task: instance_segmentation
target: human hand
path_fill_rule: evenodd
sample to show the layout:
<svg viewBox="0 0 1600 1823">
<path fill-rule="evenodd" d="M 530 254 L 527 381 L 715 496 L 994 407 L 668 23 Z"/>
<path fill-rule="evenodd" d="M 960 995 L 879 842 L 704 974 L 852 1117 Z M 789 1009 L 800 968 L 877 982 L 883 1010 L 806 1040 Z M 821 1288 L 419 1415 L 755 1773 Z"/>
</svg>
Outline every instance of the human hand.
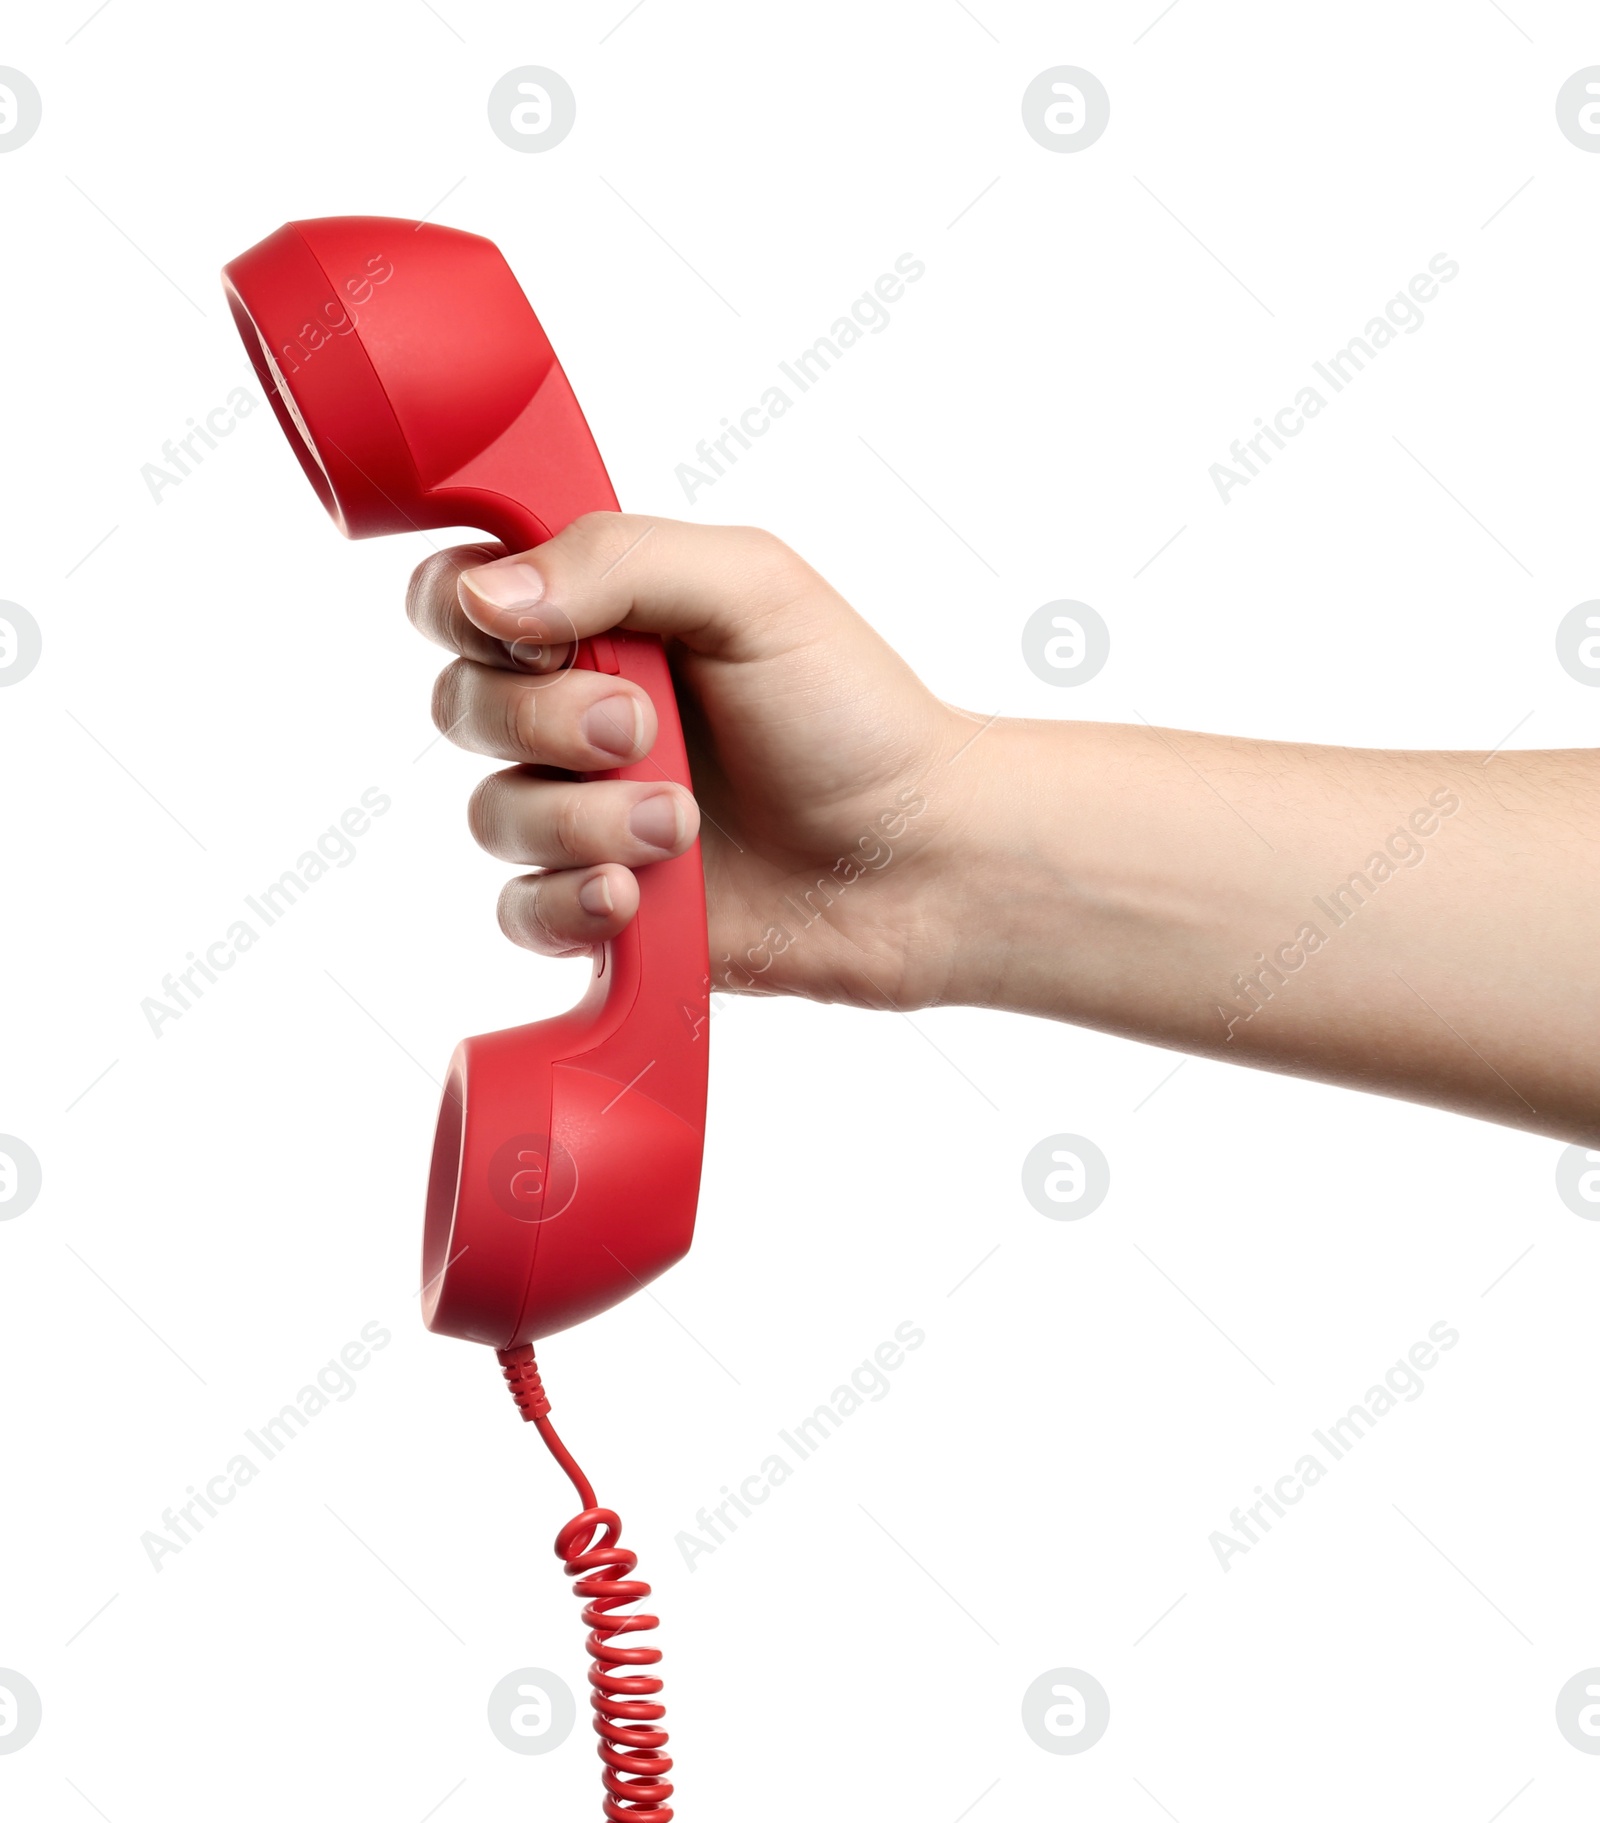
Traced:
<svg viewBox="0 0 1600 1823">
<path fill-rule="evenodd" d="M 1591 750 L 1473 754 L 1299 746 L 1130 725 L 972 717 L 939 702 L 845 601 L 793 553 L 764 532 L 595 513 L 520 557 L 477 546 L 434 556 L 413 576 L 409 613 L 426 633 L 460 655 L 439 678 L 434 719 L 461 746 L 513 762 L 474 792 L 470 825 L 491 854 L 543 870 L 508 883 L 500 921 L 514 941 L 548 954 L 584 954 L 625 927 L 639 905 L 634 870 L 703 842 L 713 988 L 905 1009 L 939 1003 L 989 1006 L 1063 1019 L 1178 1049 L 1423 1100 L 1592 1145 L 1600 1128 L 1600 995 L 1592 959 L 1594 857 L 1600 854 L 1600 755 Z M 570 640 L 620 625 L 665 639 L 683 716 L 696 797 L 667 782 L 580 779 L 647 755 L 657 730 L 647 693 L 617 676 L 569 669 Z"/>
<path fill-rule="evenodd" d="M 432 708 L 437 726 L 460 747 L 514 763 L 483 780 L 468 806 L 473 835 L 496 858 L 542 870 L 510 881 L 500 897 L 500 924 L 512 941 L 547 955 L 584 954 L 625 927 L 639 905 L 635 869 L 684 851 L 701 835 L 714 988 L 903 1008 L 955 997 L 957 842 L 968 808 L 945 768 L 980 725 L 936 700 L 899 656 L 801 559 L 768 533 L 596 512 L 529 553 L 497 557 L 494 547 L 463 547 L 429 558 L 413 575 L 407 608 L 414 625 L 459 657 L 439 677 Z M 574 777 L 634 762 L 649 752 L 658 730 L 648 694 L 623 679 L 566 666 L 572 640 L 620 625 L 665 639 L 683 714 L 695 797 L 669 784 Z"/>
</svg>

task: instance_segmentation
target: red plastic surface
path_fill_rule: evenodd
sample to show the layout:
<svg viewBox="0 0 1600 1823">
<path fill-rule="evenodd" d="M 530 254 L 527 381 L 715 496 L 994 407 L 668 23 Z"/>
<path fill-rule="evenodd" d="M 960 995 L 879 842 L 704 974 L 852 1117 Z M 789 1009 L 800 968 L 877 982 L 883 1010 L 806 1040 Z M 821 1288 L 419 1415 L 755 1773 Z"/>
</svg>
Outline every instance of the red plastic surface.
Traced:
<svg viewBox="0 0 1600 1823">
<path fill-rule="evenodd" d="M 537 1339 L 605 1310 L 682 1258 L 692 1239 L 704 1134 L 708 1044 L 708 955 L 699 844 L 689 854 L 639 870 L 640 910 L 625 932 L 599 952 L 588 995 L 569 1014 L 465 1040 L 451 1061 L 436 1132 L 425 1219 L 423 1315 L 430 1329 L 504 1349 Z M 264 388 L 319 498 L 348 537 L 470 524 L 518 551 L 535 546 L 587 511 L 616 509 L 612 486 L 571 387 L 515 277 L 493 242 L 436 225 L 376 217 L 342 217 L 288 224 L 224 268 L 228 301 Z M 593 776 L 691 783 L 666 653 L 657 639 L 616 629 L 581 644 L 577 662 L 630 678 L 651 694 L 660 730 L 652 754 L 636 765 Z"/>
</svg>

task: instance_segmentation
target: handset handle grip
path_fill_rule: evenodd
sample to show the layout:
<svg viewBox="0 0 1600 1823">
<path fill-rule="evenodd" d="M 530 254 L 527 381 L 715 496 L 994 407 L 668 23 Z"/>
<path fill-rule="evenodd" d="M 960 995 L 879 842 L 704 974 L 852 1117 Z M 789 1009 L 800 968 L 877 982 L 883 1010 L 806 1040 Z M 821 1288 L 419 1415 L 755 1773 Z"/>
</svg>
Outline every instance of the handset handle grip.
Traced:
<svg viewBox="0 0 1600 1823">
<path fill-rule="evenodd" d="M 709 987 L 704 879 L 698 838 L 684 854 L 637 869 L 640 903 L 634 918 L 618 937 L 600 947 L 588 995 L 569 1016 L 573 1058 L 622 1082 L 634 1082 L 693 1127 L 704 1125 Z M 489 532 L 514 552 L 535 548 L 587 511 L 618 511 L 614 491 L 563 372 L 555 366 L 534 403 L 491 451 L 471 466 L 478 474 L 453 476 L 448 493 L 458 497 L 463 521 Z M 655 710 L 657 733 L 651 752 L 632 764 L 583 775 L 587 779 L 622 779 L 644 783 L 668 782 L 692 790 L 692 779 L 672 674 L 661 639 L 617 626 L 579 642 L 574 666 L 621 677 L 645 690 Z M 480 485 L 491 455 L 501 466 L 513 452 L 508 443 L 538 470 L 518 478 L 517 492 L 542 503 L 545 517 L 510 497 L 504 479 L 493 491 Z M 588 449 L 589 462 L 569 462 L 559 479 L 548 472 L 550 449 Z"/>
</svg>

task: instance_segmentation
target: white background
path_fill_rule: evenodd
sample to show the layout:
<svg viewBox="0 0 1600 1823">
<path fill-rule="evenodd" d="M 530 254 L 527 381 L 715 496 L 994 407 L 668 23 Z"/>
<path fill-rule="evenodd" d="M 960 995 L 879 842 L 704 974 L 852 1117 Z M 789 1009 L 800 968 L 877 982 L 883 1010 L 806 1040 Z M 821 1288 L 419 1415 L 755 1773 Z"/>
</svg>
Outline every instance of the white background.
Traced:
<svg viewBox="0 0 1600 1823">
<path fill-rule="evenodd" d="M 43 1159 L 43 1196 L 0 1232 L 4 1464 L 0 1659 L 43 1693 L 41 1734 L 0 1766 L 0 1807 L 22 1819 L 376 1815 L 397 1823 L 598 1814 L 598 1771 L 585 1729 L 545 1758 L 508 1754 L 484 1722 L 489 1688 L 522 1665 L 583 1675 L 582 1627 L 549 1545 L 571 1495 L 511 1410 L 488 1354 L 423 1332 L 412 1290 L 437 1076 L 458 1037 L 568 1005 L 583 972 L 513 952 L 492 921 L 501 868 L 472 847 L 462 809 L 483 764 L 432 740 L 427 693 L 441 659 L 406 627 L 400 602 L 422 539 L 340 542 L 262 407 L 158 505 L 140 468 L 250 375 L 215 280 L 222 262 L 294 216 L 428 213 L 499 241 L 551 333 L 629 507 L 772 526 L 816 563 L 948 698 L 980 712 L 1130 720 L 1320 742 L 1482 748 L 1593 744 L 1600 701 L 1557 666 L 1554 625 L 1596 587 L 1599 165 L 1556 130 L 1556 89 L 1600 53 L 1590 8 L 1548 0 L 1324 6 L 1110 3 L 693 5 L 422 3 L 270 9 L 82 1 L 11 11 L 0 50 L 44 95 L 43 128 L 0 164 L 4 240 L 0 591 L 43 625 L 43 663 L 0 699 L 7 926 L 0 1123 Z M 541 1351 L 557 1414 L 657 1585 L 682 1817 L 1213 1818 L 1276 1814 L 1560 1818 L 1592 1813 L 1600 1770 L 1556 1731 L 1555 1692 L 1600 1656 L 1594 1525 L 1599 1234 L 1555 1195 L 1556 1144 L 1426 1110 L 1191 1061 L 1132 1043 L 981 1011 L 894 1016 L 736 1001 L 718 1012 L 705 1188 L 694 1254 L 645 1296 Z M 687 506 L 673 468 L 909 250 L 928 274 L 732 473 Z M 1462 1337 L 1405 1404 L 1226 1575 L 1207 1538 L 1440 1319 Z M 1442 251 L 1462 273 L 1268 472 L 1222 506 L 1206 470 Z M 158 1575 L 140 1537 L 373 1319 L 394 1337 L 338 1403 Z M 741 1531 L 690 1574 L 673 1539 L 907 1319 L 928 1343 Z M 373 785 L 394 808 L 200 1004 L 153 1038 L 139 1004 Z M 1039 683 L 1021 661 L 1021 623 L 1055 597 L 1089 601 L 1112 627 L 1111 663 L 1081 690 Z M 1091 1136 L 1112 1161 L 1111 1196 L 1088 1220 L 1048 1222 L 1021 1195 L 1023 1155 L 1056 1132 Z M 1110 130 L 1078 156 L 1045 152 L 1022 130 L 1022 89 L 1057 63 L 1090 68 L 1111 92 Z M 1111 1729 L 1087 1754 L 1050 1757 L 1021 1728 L 1022 1691 L 1058 1666 L 1090 1670 L 1111 1694 Z M 525 157 L 490 133 L 489 88 L 523 63 L 558 69 L 579 97 L 567 142 Z"/>
</svg>

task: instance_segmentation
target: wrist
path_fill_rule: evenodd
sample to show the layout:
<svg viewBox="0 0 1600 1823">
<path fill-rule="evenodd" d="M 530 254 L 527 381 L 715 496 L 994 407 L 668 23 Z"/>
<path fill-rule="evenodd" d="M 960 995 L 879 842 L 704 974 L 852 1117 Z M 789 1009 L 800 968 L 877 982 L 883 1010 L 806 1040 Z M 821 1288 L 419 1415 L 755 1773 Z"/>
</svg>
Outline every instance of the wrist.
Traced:
<svg viewBox="0 0 1600 1823">
<path fill-rule="evenodd" d="M 1070 1020 L 1125 1034 L 1207 1048 L 1212 1008 L 1205 984 L 1234 966 L 1241 904 L 1274 900 L 1280 889 L 1270 879 L 1274 857 L 1197 780 L 1168 737 L 1144 726 L 1004 719 L 991 725 L 950 767 L 961 779 L 959 805 L 952 812 L 942 897 L 951 959 L 944 1000 Z"/>
<path fill-rule="evenodd" d="M 985 726 L 962 718 L 956 749 L 946 764 L 946 782 L 929 795 L 946 798 L 938 892 L 941 934 L 949 963 L 942 1002 L 1019 1011 L 1045 1011 L 1041 1002 L 1060 993 L 1061 959 L 1086 882 L 1072 841 L 1075 811 L 1095 770 L 1092 726 L 1001 719 Z"/>
</svg>

